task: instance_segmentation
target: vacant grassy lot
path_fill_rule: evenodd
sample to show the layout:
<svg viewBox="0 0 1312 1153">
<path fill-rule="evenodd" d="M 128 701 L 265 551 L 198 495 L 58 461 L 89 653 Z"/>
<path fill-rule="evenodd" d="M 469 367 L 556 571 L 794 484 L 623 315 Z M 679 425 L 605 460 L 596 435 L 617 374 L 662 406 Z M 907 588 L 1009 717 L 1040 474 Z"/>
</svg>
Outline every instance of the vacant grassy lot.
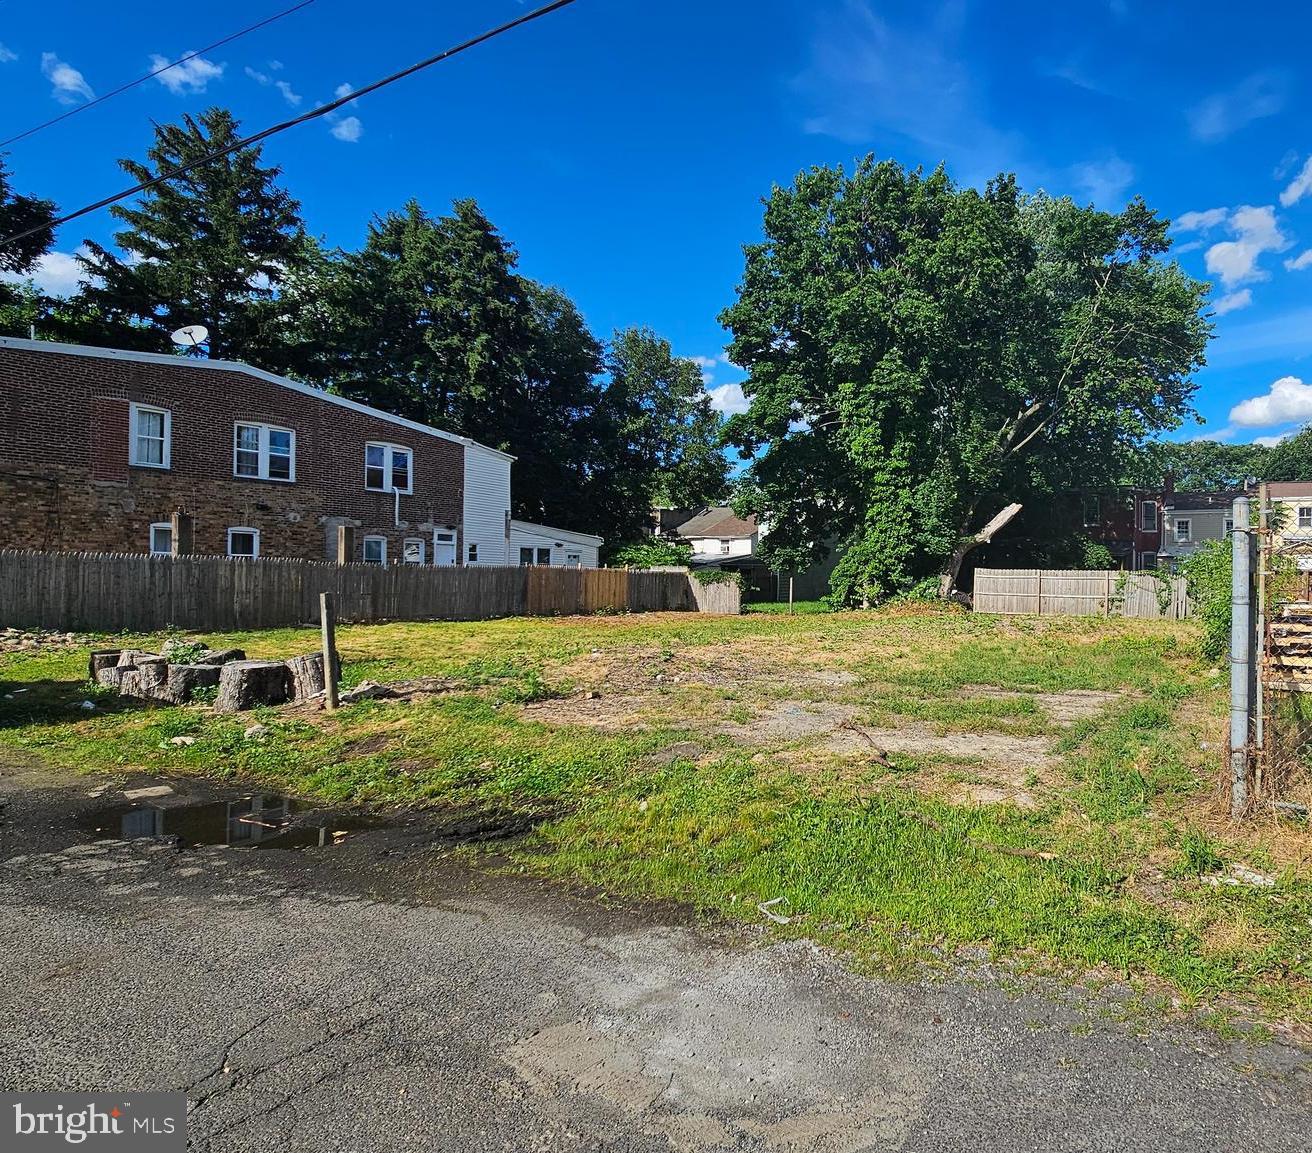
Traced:
<svg viewBox="0 0 1312 1153">
<path fill-rule="evenodd" d="M 1205 1007 L 1249 1002 L 1267 1017 L 1312 1023 L 1312 899 L 1305 829 L 1268 820 L 1232 829 L 1217 804 L 1224 719 L 1221 672 L 1198 661 L 1193 627 L 1172 622 L 982 617 L 940 610 L 719 619 L 682 615 L 351 627 L 339 634 L 347 682 L 441 678 L 409 699 L 363 702 L 331 715 L 312 709 L 264 710 L 265 737 L 246 739 L 253 716 L 215 717 L 204 707 L 132 707 L 85 684 L 86 650 L 0 657 L 0 743 L 76 769 L 207 773 L 279 785 L 298 793 L 377 804 L 511 808 L 541 818 L 534 835 L 513 850 L 522 865 L 631 894 L 671 898 L 760 922 L 759 903 L 788 922 L 777 929 L 846 946 L 874 967 L 943 962 L 980 949 L 1027 964 L 1141 979 L 1147 992 Z M 308 629 L 206 638 L 268 657 L 314 650 L 317 636 Z M 1205 879 L 1238 861 L 1276 877 L 1273 888 L 1212 884 Z"/>
</svg>

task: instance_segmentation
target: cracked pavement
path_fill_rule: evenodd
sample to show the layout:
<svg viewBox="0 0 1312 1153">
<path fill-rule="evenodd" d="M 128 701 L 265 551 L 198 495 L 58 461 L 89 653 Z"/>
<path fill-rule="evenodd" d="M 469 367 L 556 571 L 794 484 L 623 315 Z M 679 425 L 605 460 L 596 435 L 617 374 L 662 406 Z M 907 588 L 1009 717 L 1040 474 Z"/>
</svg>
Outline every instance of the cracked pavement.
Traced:
<svg viewBox="0 0 1312 1153">
<path fill-rule="evenodd" d="M 1031 1150 L 1304 1150 L 1312 1113 L 1309 1055 L 1287 1044 L 1228 1042 L 1175 1023 L 1114 1020 L 1125 1002 L 979 977 L 899 984 L 859 977 L 809 942 L 776 943 L 765 930 L 696 925 L 671 909 L 623 907 L 456 863 L 421 818 L 349 836 L 341 845 L 292 851 L 180 848 L 171 839 L 88 842 L 75 820 L 91 786 L 25 769 L 0 770 L 0 955 L 6 960 L 0 998 L 0 1084 L 6 1089 L 185 1089 L 191 1147 L 198 1150 L 485 1151 L 579 1150 L 686 1151 Z"/>
</svg>

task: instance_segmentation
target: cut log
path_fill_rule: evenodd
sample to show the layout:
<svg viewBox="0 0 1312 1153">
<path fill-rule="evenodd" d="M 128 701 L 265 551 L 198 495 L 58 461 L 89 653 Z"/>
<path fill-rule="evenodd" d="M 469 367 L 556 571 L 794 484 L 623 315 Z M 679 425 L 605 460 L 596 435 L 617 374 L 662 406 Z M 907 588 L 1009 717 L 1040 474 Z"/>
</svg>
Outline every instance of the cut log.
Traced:
<svg viewBox="0 0 1312 1153">
<path fill-rule="evenodd" d="M 214 707 L 217 712 L 243 711 L 260 705 L 285 703 L 291 695 L 291 673 L 285 661 L 238 660 L 224 664 L 221 669 L 218 694 Z"/>
<path fill-rule="evenodd" d="M 154 659 L 138 661 L 136 668 L 138 683 L 138 695 L 148 699 L 168 700 L 168 677 L 169 663 L 164 657 Z"/>
<path fill-rule="evenodd" d="M 297 703 L 302 703 L 324 693 L 326 687 L 324 675 L 324 659 L 322 653 L 314 653 L 289 659 L 286 663 L 292 679 L 292 700 Z M 337 678 L 340 682 L 340 662 L 338 661 Z"/>
<path fill-rule="evenodd" d="M 218 666 L 190 664 L 173 664 L 169 666 L 167 687 L 169 699 L 179 703 L 188 703 L 192 698 L 195 690 L 199 688 L 218 686 L 222 669 Z"/>
<path fill-rule="evenodd" d="M 157 658 L 159 654 L 143 650 L 125 649 L 119 652 L 117 663 L 118 667 L 136 666 L 141 660 L 153 659 Z"/>
<path fill-rule="evenodd" d="M 99 673 L 103 669 L 117 666 L 121 650 L 112 649 L 110 650 L 93 650 L 90 655 L 89 662 L 89 677 L 93 681 L 99 682 Z"/>
<path fill-rule="evenodd" d="M 121 689 L 123 678 L 130 672 L 135 672 L 135 666 L 115 666 L 101 668 L 97 674 L 97 682 L 104 686 L 116 689 Z"/>
<path fill-rule="evenodd" d="M 203 665 L 211 665 L 218 666 L 237 661 L 246 661 L 246 655 L 242 649 L 233 648 L 224 650 L 209 652 L 195 659 L 192 663 Z"/>
</svg>

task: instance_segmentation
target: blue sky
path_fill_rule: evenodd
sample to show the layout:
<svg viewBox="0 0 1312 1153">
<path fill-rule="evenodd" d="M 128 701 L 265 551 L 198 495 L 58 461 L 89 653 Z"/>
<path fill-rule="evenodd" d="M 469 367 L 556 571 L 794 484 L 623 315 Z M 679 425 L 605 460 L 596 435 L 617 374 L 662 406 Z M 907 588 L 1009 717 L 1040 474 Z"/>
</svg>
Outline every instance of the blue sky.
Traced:
<svg viewBox="0 0 1312 1153">
<path fill-rule="evenodd" d="M 848 163 L 868 152 L 917 165 L 945 161 L 956 179 L 977 184 L 999 170 L 1016 170 L 1024 186 L 1116 208 L 1135 192 L 1177 222 L 1178 256 L 1189 272 L 1213 281 L 1218 326 L 1196 404 L 1207 423 L 1180 432 L 1240 442 L 1283 435 L 1312 414 L 1312 169 L 1312 89 L 1299 73 L 1312 22 L 1308 6 L 1094 0 L 1076 5 L 867 3 L 863 0 L 581 0 L 570 9 L 361 101 L 328 123 L 311 123 L 268 142 L 265 156 L 280 165 L 312 231 L 335 244 L 358 245 L 370 216 L 414 197 L 439 212 L 455 197 L 474 196 L 519 250 L 525 273 L 566 289 L 601 336 L 618 326 L 647 323 L 704 364 L 713 398 L 728 411 L 741 404 L 740 372 L 719 360 L 726 337 L 715 321 L 742 273 L 741 245 L 758 236 L 761 197 L 809 164 Z M 154 121 L 224 103 L 252 131 L 360 85 L 526 9 L 514 0 L 455 3 L 318 0 L 307 9 L 9 148 L 16 186 L 72 208 L 123 186 L 115 159 L 144 153 Z M 291 4 L 291 0 L 208 0 L 26 5 L 0 0 L 0 129 L 7 136 L 179 56 Z M 41 277 L 52 288 L 68 285 L 72 253 L 86 236 L 105 240 L 113 224 L 105 212 L 65 227 Z"/>
</svg>

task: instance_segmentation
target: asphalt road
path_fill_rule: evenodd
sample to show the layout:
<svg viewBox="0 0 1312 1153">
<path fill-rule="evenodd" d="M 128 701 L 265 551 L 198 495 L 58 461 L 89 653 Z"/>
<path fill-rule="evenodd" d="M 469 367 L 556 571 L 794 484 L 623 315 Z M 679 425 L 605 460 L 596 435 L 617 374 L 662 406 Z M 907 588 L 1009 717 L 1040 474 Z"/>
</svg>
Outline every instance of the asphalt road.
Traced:
<svg viewBox="0 0 1312 1153">
<path fill-rule="evenodd" d="M 494 1151 L 568 1150 L 1063 1151 L 1307 1150 L 1312 1139 L 1312 1070 L 1307 1053 L 1279 1043 L 1253 1046 L 1158 1022 L 1147 1028 L 1108 1020 L 1109 1002 L 967 978 L 915 985 L 861 979 L 809 943 L 771 944 L 767 934 L 687 925 L 675 911 L 625 909 L 443 860 L 449 838 L 423 822 L 354 833 L 335 846 L 287 851 L 179 847 L 171 838 L 100 842 L 78 814 L 107 800 L 87 798 L 88 782 L 65 783 L 14 768 L 0 771 L 0 958 L 0 1088 L 187 1091 L 191 1147 L 204 1150 Z"/>
</svg>

